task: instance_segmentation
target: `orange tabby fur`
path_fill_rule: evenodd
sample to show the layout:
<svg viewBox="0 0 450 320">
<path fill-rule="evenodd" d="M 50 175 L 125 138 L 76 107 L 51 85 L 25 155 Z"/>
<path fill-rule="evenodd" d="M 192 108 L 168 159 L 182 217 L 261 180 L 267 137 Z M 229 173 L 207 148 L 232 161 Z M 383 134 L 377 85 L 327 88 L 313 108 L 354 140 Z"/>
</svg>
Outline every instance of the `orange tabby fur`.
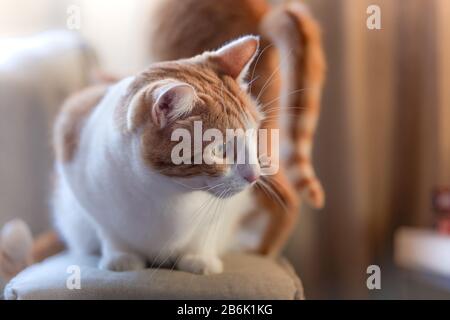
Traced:
<svg viewBox="0 0 450 320">
<path fill-rule="evenodd" d="M 105 94 L 107 89 L 107 85 L 97 85 L 99 86 L 90 87 L 75 94 L 68 98 L 62 107 L 55 123 L 53 137 L 53 145 L 55 152 L 56 159 L 62 162 L 66 162 L 71 160 L 75 154 L 78 144 L 80 130 L 84 120 Z"/>
</svg>

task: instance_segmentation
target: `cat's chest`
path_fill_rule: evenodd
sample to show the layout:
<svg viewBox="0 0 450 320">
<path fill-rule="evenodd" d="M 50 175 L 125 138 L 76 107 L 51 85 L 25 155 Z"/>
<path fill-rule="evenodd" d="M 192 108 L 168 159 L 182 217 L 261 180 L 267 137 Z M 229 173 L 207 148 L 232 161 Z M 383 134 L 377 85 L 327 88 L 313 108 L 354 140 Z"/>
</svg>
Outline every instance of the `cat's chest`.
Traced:
<svg viewBox="0 0 450 320">
<path fill-rule="evenodd" d="M 184 194 L 163 195 L 155 194 L 146 198 L 146 201 L 135 202 L 127 211 L 133 213 L 127 217 L 122 210 L 119 214 L 123 224 L 127 228 L 121 228 L 122 237 L 127 239 L 134 246 L 149 251 L 162 250 L 162 248 L 181 248 L 189 244 L 196 235 L 204 234 L 213 227 L 220 230 L 232 224 L 238 212 L 239 201 L 242 207 L 242 200 L 247 197 L 241 197 L 234 199 L 223 200 L 204 192 L 193 192 Z"/>
<path fill-rule="evenodd" d="M 144 210 L 140 219 L 136 220 L 135 226 L 128 232 L 127 237 L 132 241 L 134 246 L 139 247 L 151 256 L 154 251 L 169 250 L 182 250 L 186 247 L 202 241 L 202 237 L 206 235 L 210 235 L 212 231 L 221 233 L 225 238 L 225 234 L 230 234 L 231 230 L 243 214 L 247 213 L 250 209 L 253 203 L 253 198 L 250 192 L 245 192 L 227 200 L 223 200 L 204 192 L 193 192 L 188 194 L 169 196 L 159 199 L 158 205 L 149 205 L 148 209 Z"/>
<path fill-rule="evenodd" d="M 166 195 L 157 195 L 153 197 L 151 203 L 148 203 L 143 210 L 148 216 L 148 223 L 160 226 L 165 225 L 172 227 L 174 229 L 188 229 L 198 220 L 200 220 L 215 208 L 217 209 L 222 202 L 220 199 L 204 192 L 191 192 L 193 193 Z"/>
</svg>

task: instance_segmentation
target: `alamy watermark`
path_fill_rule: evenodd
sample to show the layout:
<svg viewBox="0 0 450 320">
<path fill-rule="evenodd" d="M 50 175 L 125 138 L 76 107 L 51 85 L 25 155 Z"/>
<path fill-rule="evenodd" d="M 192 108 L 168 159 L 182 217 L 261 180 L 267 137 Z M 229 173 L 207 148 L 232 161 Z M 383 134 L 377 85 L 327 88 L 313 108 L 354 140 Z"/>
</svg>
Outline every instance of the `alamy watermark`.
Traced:
<svg viewBox="0 0 450 320">
<path fill-rule="evenodd" d="M 373 4 L 368 6 L 366 12 L 369 16 L 368 16 L 366 21 L 366 25 L 369 30 L 381 30 L 381 8 L 377 5 Z"/>
<path fill-rule="evenodd" d="M 369 290 L 373 290 L 375 289 L 380 290 L 381 288 L 381 270 L 379 266 L 377 265 L 370 265 L 369 267 L 368 265 L 366 272 L 369 276 L 366 281 L 366 285 Z"/>
<path fill-rule="evenodd" d="M 80 6 L 76 5 L 69 5 L 67 9 L 67 16 L 66 25 L 69 30 L 80 30 L 81 26 L 81 10 Z"/>
<path fill-rule="evenodd" d="M 71 265 L 67 267 L 66 271 L 69 275 L 66 280 L 66 288 L 70 290 L 80 290 L 81 288 L 81 268 L 77 265 Z"/>
<path fill-rule="evenodd" d="M 193 138 L 190 130 L 182 128 L 178 128 L 173 131 L 171 137 L 171 141 L 177 141 L 171 152 L 171 160 L 175 165 L 186 164 L 260 164 L 262 175 L 272 175 L 277 173 L 279 168 L 278 161 L 273 161 L 279 154 L 279 130 L 277 129 L 226 129 L 225 136 L 221 130 L 214 128 L 206 129 L 203 133 L 203 126 L 202 121 L 194 121 Z M 270 143 L 268 142 L 270 133 Z"/>
</svg>

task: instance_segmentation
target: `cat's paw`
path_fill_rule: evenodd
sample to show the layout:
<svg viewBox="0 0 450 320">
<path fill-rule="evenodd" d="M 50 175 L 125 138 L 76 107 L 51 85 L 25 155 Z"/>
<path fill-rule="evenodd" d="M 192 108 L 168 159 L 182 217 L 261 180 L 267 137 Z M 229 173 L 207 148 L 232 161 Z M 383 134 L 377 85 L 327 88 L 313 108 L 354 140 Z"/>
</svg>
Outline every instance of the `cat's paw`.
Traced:
<svg viewBox="0 0 450 320">
<path fill-rule="evenodd" d="M 146 268 L 145 260 L 137 255 L 130 253 L 116 253 L 102 257 L 99 263 L 99 268 L 104 270 L 117 271 L 119 272 L 124 271 L 140 270 Z"/>
<path fill-rule="evenodd" d="M 180 270 L 192 273 L 205 275 L 218 274 L 223 272 L 223 264 L 221 260 L 217 257 L 213 256 L 208 256 L 189 254 L 180 258 L 177 264 L 177 268 Z"/>
</svg>

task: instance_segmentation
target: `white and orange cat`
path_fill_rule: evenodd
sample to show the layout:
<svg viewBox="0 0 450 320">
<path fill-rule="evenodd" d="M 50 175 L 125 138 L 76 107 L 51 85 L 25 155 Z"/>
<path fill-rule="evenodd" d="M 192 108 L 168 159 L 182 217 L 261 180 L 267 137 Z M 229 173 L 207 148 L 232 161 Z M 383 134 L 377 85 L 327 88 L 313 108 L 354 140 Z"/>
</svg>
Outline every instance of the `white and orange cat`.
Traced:
<svg viewBox="0 0 450 320">
<path fill-rule="evenodd" d="M 259 164 L 173 164 L 171 151 L 178 141 L 172 141 L 171 135 L 178 127 L 193 131 L 194 121 L 201 121 L 204 130 L 212 128 L 221 130 L 225 136 L 225 129 L 241 129 L 258 128 L 262 117 L 254 100 L 247 94 L 244 79 L 249 65 L 257 54 L 258 42 L 257 37 L 247 36 L 231 43 L 214 52 L 207 52 L 190 59 L 155 64 L 140 74 L 126 78 L 107 88 L 88 89 L 69 99 L 59 117 L 55 126 L 56 168 L 57 179 L 53 204 L 55 224 L 69 250 L 77 253 L 90 254 L 101 252 L 100 268 L 117 271 L 144 269 L 148 260 L 158 266 L 176 264 L 177 269 L 200 274 L 222 273 L 221 254 L 235 246 L 235 232 L 239 218 L 256 207 L 250 187 L 260 176 Z M 247 154 L 257 150 L 250 138 L 245 145 Z"/>
<path fill-rule="evenodd" d="M 149 261 L 151 266 L 171 265 L 183 270 L 200 274 L 220 273 L 223 268 L 220 257 L 227 251 L 253 249 L 263 254 L 277 255 L 293 227 L 299 203 L 295 190 L 302 190 L 312 206 L 323 206 L 323 193 L 310 162 L 313 135 L 317 120 L 324 65 L 318 28 L 305 8 L 296 4 L 271 9 L 261 0 L 235 1 L 246 13 L 247 23 L 233 21 L 237 27 L 227 34 L 216 32 L 210 40 L 189 41 L 182 26 L 166 25 L 154 42 L 154 58 L 173 61 L 154 64 L 138 75 L 121 80 L 114 84 L 92 87 L 68 99 L 59 115 L 55 128 L 56 174 L 53 207 L 57 234 L 50 232 L 32 242 L 28 228 L 20 221 L 11 222 L 4 230 L 0 247 L 0 271 L 9 278 L 28 265 L 63 249 L 59 239 L 71 250 L 83 253 L 101 253 L 100 268 L 118 271 L 142 269 Z M 216 128 L 223 132 L 227 129 L 281 128 L 287 153 L 280 161 L 280 170 L 275 176 L 261 177 L 259 164 L 174 164 L 170 153 L 177 142 L 171 140 L 171 133 L 179 127 L 192 132 L 194 121 L 202 121 L 203 129 Z M 284 68 L 282 106 L 279 105 L 278 56 L 267 43 L 274 43 L 290 66 Z M 256 33 L 261 30 L 263 48 L 258 56 L 259 38 L 254 36 L 241 37 L 214 51 L 210 51 L 217 40 L 229 41 L 236 31 Z M 174 20 L 181 9 L 187 22 L 204 11 L 187 10 L 190 0 L 170 12 Z M 191 27 L 227 31 L 214 19 L 201 20 Z M 256 158 L 257 148 L 249 139 L 245 153 Z M 224 16 L 233 6 L 213 7 Z M 198 8 L 203 9 L 213 2 L 195 0 Z M 286 125 L 279 125 L 283 112 L 288 115 Z M 169 9 L 175 4 L 168 0 L 161 11 Z M 248 230 L 253 237 L 240 237 Z M 170 24 L 171 19 L 163 19 L 163 23 Z"/>
<path fill-rule="evenodd" d="M 175 263 L 178 269 L 196 273 L 218 273 L 222 271 L 221 255 L 233 242 L 233 234 L 238 218 L 253 208 L 253 202 L 249 187 L 259 176 L 259 166 L 247 163 L 228 165 L 210 164 L 174 164 L 170 154 L 177 141 L 171 141 L 172 132 L 178 128 L 193 130 L 194 121 L 201 121 L 204 129 L 215 128 L 220 130 L 259 127 L 260 117 L 256 103 L 245 93 L 242 80 L 259 47 L 256 37 L 244 37 L 214 52 L 208 52 L 190 59 L 156 64 L 136 76 L 124 79 L 111 87 L 85 120 L 75 150 L 64 150 L 73 147 L 63 141 L 60 146 L 63 158 L 57 162 L 58 186 L 54 200 L 56 225 L 71 250 L 94 253 L 101 250 L 100 268 L 118 271 L 144 268 L 146 260 L 156 264 Z M 63 116 L 56 128 L 58 138 L 73 134 Z M 257 149 L 246 143 L 248 153 Z M 72 155 L 64 158 L 65 151 Z"/>
</svg>

